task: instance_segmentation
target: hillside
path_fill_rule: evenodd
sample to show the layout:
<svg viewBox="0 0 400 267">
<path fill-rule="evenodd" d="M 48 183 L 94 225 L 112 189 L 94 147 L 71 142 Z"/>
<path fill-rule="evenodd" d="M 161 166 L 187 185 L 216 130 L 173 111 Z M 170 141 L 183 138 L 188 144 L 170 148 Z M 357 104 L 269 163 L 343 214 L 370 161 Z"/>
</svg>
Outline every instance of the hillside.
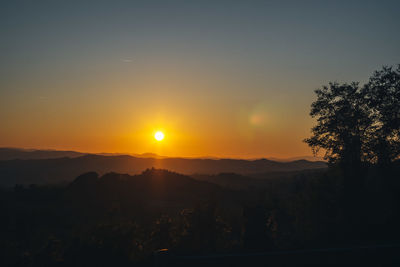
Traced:
<svg viewBox="0 0 400 267">
<path fill-rule="evenodd" d="M 30 149 L 8 148 L 0 148 L 0 160 L 4 160 L 25 159 L 45 159 L 58 158 L 67 157 L 71 158 L 86 155 L 86 153 L 84 153 L 73 151 L 51 150 L 42 150 Z"/>
<path fill-rule="evenodd" d="M 127 212 L 133 208 L 137 209 L 144 206 L 175 207 L 183 207 L 189 203 L 193 204 L 200 200 L 204 200 L 217 195 L 221 198 L 225 194 L 223 189 L 217 185 L 210 183 L 195 180 L 187 176 L 165 170 L 155 169 L 149 169 L 140 174 L 131 176 L 127 174 L 110 173 L 100 176 L 96 172 L 91 172 L 80 175 L 67 186 L 64 194 L 67 203 L 76 203 L 80 210 L 83 205 L 91 208 L 98 207 L 102 213 L 105 208 L 118 204 L 120 208 L 127 208 Z"/>
<path fill-rule="evenodd" d="M 151 168 L 159 168 L 181 173 L 186 175 L 197 174 L 235 173 L 245 175 L 274 172 L 283 172 L 325 168 L 327 163 L 321 162 L 311 162 L 304 160 L 289 162 L 277 162 L 264 159 L 254 160 L 222 159 L 196 159 L 174 158 L 142 158 L 130 156 L 83 155 L 79 157 L 69 158 L 65 157 L 61 158 L 44 159 L 14 160 L 6 160 L 0 161 L 0 185 L 5 186 L 12 186 L 16 184 L 39 184 L 67 182 L 70 181 L 82 173 L 93 171 L 102 174 L 110 172 L 126 173 L 131 175 L 140 173 L 145 170 Z"/>
</svg>

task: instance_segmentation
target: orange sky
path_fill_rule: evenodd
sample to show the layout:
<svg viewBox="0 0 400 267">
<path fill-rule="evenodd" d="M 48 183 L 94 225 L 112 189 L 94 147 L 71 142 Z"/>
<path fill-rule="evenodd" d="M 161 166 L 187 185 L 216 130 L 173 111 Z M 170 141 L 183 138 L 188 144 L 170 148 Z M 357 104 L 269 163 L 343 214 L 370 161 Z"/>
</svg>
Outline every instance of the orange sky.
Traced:
<svg viewBox="0 0 400 267">
<path fill-rule="evenodd" d="M 400 35 L 396 34 L 399 24 L 398 1 L 380 2 L 364 4 L 307 2 L 300 5 L 270 1 L 101 1 L 97 2 L 51 1 L 44 3 L 33 1 L 9 1 L 3 5 L 0 20 L 0 146 L 45 149 L 64 149 L 88 152 L 157 153 L 162 155 L 187 157 L 206 156 L 247 158 L 266 157 L 291 157 L 311 155 L 311 150 L 301 141 L 309 135 L 313 122 L 308 113 L 315 96 L 312 91 L 331 81 L 346 82 L 357 81 L 364 82 L 374 71 L 384 65 L 394 65 L 400 63 Z M 155 130 L 164 130 L 166 140 L 157 143 L 152 136 Z"/>
<path fill-rule="evenodd" d="M 0 146 L 33 148 L 64 149 L 88 152 L 109 152 L 142 153 L 150 152 L 168 156 L 183 156 L 188 157 L 207 156 L 249 158 L 258 157 L 284 157 L 310 155 L 310 149 L 300 141 L 307 136 L 312 122 L 307 115 L 308 109 L 306 105 L 303 109 L 303 114 L 298 114 L 294 111 L 288 110 L 273 101 L 254 101 L 254 104 L 241 105 L 224 103 L 224 96 L 209 98 L 200 94 L 193 97 L 185 96 L 173 91 L 159 90 L 159 95 L 147 92 L 158 90 L 150 87 L 154 85 L 141 85 L 145 88 L 139 100 L 127 90 L 123 96 L 106 93 L 107 89 L 100 90 L 96 85 L 97 94 L 95 98 L 86 98 L 78 93 L 75 100 L 67 93 L 61 93 L 52 96 L 32 98 L 30 102 L 14 99 L 12 112 L 1 113 L 9 115 L 1 118 L 6 127 L 1 130 Z M 153 135 L 156 130 L 164 131 L 165 139 L 161 142 L 155 141 Z M 113 88 L 114 93 L 124 89 Z"/>
</svg>

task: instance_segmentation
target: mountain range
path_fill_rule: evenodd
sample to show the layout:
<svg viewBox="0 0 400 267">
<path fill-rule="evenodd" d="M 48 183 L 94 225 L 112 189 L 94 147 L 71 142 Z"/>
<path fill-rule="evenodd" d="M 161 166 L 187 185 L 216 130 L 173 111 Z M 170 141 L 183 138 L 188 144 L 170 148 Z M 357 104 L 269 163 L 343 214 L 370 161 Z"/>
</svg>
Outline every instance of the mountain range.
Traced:
<svg viewBox="0 0 400 267">
<path fill-rule="evenodd" d="M 260 178 L 269 173 L 284 172 L 288 172 L 326 168 L 326 163 L 319 161 L 313 162 L 305 160 L 299 160 L 288 162 L 279 162 L 266 159 L 247 160 L 241 159 L 220 159 L 198 158 L 177 158 L 159 157 L 148 155 L 143 157 L 127 155 L 110 155 L 88 154 L 73 151 L 21 150 L 6 148 L 0 149 L 0 185 L 5 186 L 12 186 L 16 184 L 39 184 L 69 182 L 82 173 L 93 171 L 102 174 L 113 172 L 123 173 L 133 175 L 152 168 L 165 169 L 187 175 L 199 174 L 216 175 L 220 173 L 234 173 L 247 176 Z"/>
</svg>

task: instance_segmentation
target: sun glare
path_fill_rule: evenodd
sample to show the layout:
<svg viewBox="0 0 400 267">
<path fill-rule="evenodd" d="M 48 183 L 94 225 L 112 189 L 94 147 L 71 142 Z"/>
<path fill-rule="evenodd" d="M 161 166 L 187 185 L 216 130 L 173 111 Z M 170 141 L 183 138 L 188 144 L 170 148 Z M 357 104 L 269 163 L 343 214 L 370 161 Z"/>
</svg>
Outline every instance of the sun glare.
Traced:
<svg viewBox="0 0 400 267">
<path fill-rule="evenodd" d="M 158 141 L 162 141 L 164 138 L 164 133 L 160 131 L 157 131 L 154 136 L 154 138 Z"/>
</svg>

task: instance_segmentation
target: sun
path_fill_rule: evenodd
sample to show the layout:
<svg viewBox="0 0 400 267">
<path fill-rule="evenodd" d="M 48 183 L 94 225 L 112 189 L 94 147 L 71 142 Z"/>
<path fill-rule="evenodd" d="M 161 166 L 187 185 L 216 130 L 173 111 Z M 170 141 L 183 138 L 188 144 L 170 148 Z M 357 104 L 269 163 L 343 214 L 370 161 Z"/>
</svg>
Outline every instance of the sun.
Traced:
<svg viewBox="0 0 400 267">
<path fill-rule="evenodd" d="M 154 136 L 154 138 L 158 141 L 162 141 L 164 138 L 164 133 L 160 131 L 157 131 Z"/>
</svg>

